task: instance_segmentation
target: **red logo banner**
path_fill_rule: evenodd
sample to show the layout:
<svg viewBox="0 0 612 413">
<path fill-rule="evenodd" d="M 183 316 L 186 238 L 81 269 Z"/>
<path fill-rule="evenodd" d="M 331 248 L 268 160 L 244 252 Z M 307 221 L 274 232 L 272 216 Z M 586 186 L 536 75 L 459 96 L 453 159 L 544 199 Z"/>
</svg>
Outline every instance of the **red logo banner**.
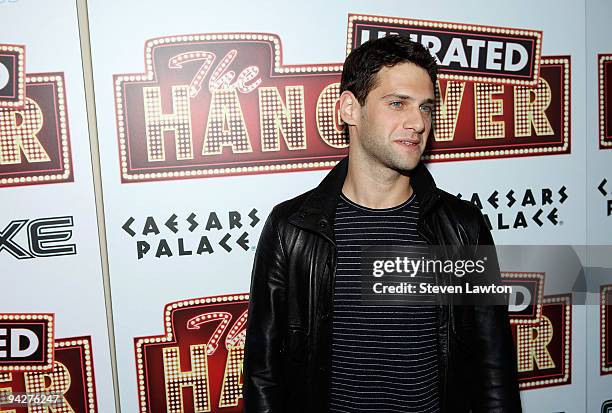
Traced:
<svg viewBox="0 0 612 413">
<path fill-rule="evenodd" d="M 513 335 L 516 347 L 520 389 L 524 390 L 561 385 L 571 383 L 571 328 L 572 324 L 571 309 L 571 294 L 545 297 L 542 309 L 542 315 L 537 325 L 512 325 Z"/>
<path fill-rule="evenodd" d="M 244 355 L 248 301 L 248 294 L 230 295 L 189 300 L 168 304 L 164 310 L 165 334 L 161 336 L 141 337 L 135 339 L 135 347 L 139 387 L 140 413 L 153 412 L 182 413 L 211 411 L 218 412 L 242 412 L 242 367 Z"/>
<path fill-rule="evenodd" d="M 143 74 L 114 76 L 119 141 L 123 182 L 304 170 L 329 168 L 345 155 L 347 143 L 340 129 L 336 106 L 340 65 L 284 66 L 280 40 L 273 34 L 208 34 L 160 38 L 147 41 L 145 53 L 147 71 Z"/>
<path fill-rule="evenodd" d="M 450 23 L 365 15 L 349 15 L 347 53 L 366 40 L 393 34 L 407 35 L 413 40 L 423 43 L 439 60 L 440 75 L 436 91 L 437 106 L 434 115 L 434 126 L 423 160 L 428 161 L 448 161 L 570 153 L 570 56 L 540 58 L 541 31 Z M 510 70 L 516 52 L 522 56 L 522 70 Z"/>
<path fill-rule="evenodd" d="M 337 111 L 341 65 L 283 66 L 280 40 L 272 34 L 205 34 L 159 38 L 148 41 L 145 50 L 146 73 L 115 75 L 115 92 L 122 182 L 196 178 L 214 176 L 267 173 L 330 168 L 347 153 L 347 144 Z M 424 157 L 424 161 L 445 161 L 570 153 L 570 57 L 542 58 L 536 86 L 494 84 L 460 80 L 440 80 L 434 130 Z"/>
<path fill-rule="evenodd" d="M 538 87 L 513 86 L 479 83 L 448 81 L 440 80 L 437 90 L 437 109 L 434 115 L 434 129 L 423 158 L 429 161 L 448 161 L 558 154 L 570 153 L 570 57 L 547 57 L 542 59 Z"/>
<path fill-rule="evenodd" d="M 164 310 L 165 335 L 135 338 L 135 347 L 140 408 L 139 413 L 151 413 L 163 411 L 170 413 L 186 413 L 199 411 L 242 412 L 242 372 L 248 303 L 248 294 L 192 299 L 168 304 Z M 571 294 L 547 297 L 512 320 L 512 327 L 517 353 L 520 389 L 524 390 L 571 383 Z M 504 274 L 504 281 L 524 286 L 533 291 L 532 304 L 543 288 L 543 274 L 538 273 Z M 531 316 L 525 315 L 531 311 Z"/>
<path fill-rule="evenodd" d="M 90 337 L 77 337 L 55 340 L 55 359 L 51 370 L 43 372 L 34 371 L 12 372 L 0 372 L 0 399 L 4 402 L 12 401 L 8 396 L 17 394 L 21 395 L 58 394 L 60 399 L 52 405 L 33 405 L 29 407 L 24 403 L 19 403 L 19 407 L 11 407 L 10 412 L 18 413 L 45 412 L 49 411 L 66 412 L 93 413 L 97 412 L 97 401 L 96 397 L 92 354 Z"/>
<path fill-rule="evenodd" d="M 28 185 L 73 181 L 68 121 L 63 73 L 42 73 L 26 75 L 25 99 L 22 107 L 0 108 L 0 187 Z"/>
</svg>

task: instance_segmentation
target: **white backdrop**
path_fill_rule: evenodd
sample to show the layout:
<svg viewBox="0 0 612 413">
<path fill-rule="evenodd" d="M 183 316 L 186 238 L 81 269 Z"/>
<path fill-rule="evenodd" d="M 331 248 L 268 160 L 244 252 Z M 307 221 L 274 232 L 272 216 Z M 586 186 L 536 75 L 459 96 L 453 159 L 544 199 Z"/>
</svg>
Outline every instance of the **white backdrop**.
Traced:
<svg viewBox="0 0 612 413">
<path fill-rule="evenodd" d="M 608 24 L 612 16 L 612 8 L 604 1 L 518 1 L 492 4 L 483 0 L 418 3 L 395 0 L 326 2 L 322 0 L 291 4 L 275 0 L 263 2 L 240 0 L 229 2 L 176 1 L 88 1 L 88 12 L 107 241 L 120 398 L 123 412 L 138 412 L 138 400 L 134 338 L 164 333 L 164 308 L 168 303 L 195 298 L 248 292 L 253 254 L 265 218 L 275 204 L 316 186 L 327 171 L 312 171 L 122 183 L 114 75 L 145 73 L 145 41 L 158 37 L 216 33 L 273 33 L 281 39 L 283 65 L 341 64 L 346 54 L 347 16 L 351 13 L 539 30 L 543 31 L 542 56 L 569 56 L 571 61 L 571 154 L 449 162 L 429 164 L 439 187 L 469 200 L 476 193 L 493 225 L 493 235 L 497 244 L 560 245 L 611 244 L 612 217 L 605 215 L 605 202 L 596 186 L 606 177 L 612 192 L 611 151 L 598 149 L 597 53 L 612 53 Z M 0 312 L 56 312 L 56 337 L 92 335 L 99 411 L 112 411 L 114 405 L 100 261 L 76 9 L 74 1 L 66 0 L 47 5 L 33 0 L 0 1 L 0 43 L 26 44 L 26 72 L 64 71 L 70 127 L 74 183 L 1 188 L 0 229 L 12 220 L 67 215 L 74 216 L 73 240 L 78 249 L 78 255 L 19 261 L 0 251 L 1 278 L 6 279 L 16 292 L 3 295 Z M 572 313 L 572 363 L 571 384 L 523 391 L 521 395 L 526 412 L 583 412 L 588 399 L 588 411 L 599 411 L 604 400 L 612 399 L 611 376 L 599 375 L 599 307 L 574 306 Z M 195 254 L 201 236 L 207 236 L 215 252 Z M 167 241 L 173 256 L 154 257 L 159 245 Z M 212 212 L 218 217 L 221 229 L 204 230 Z M 242 228 L 230 228 L 230 214 L 241 213 Z M 526 216 L 527 228 L 511 228 L 518 213 Z M 533 192 L 537 205 L 520 205 L 525 192 Z M 541 191 L 553 192 L 553 204 L 541 203 Z M 228 233 L 232 250 L 228 253 L 218 242 Z M 236 245 L 235 240 L 246 232 L 248 243 L 246 250 Z M 512 190 L 519 202 L 508 207 L 505 196 Z M 497 190 L 499 201 L 497 208 L 486 200 Z M 137 248 L 146 242 L 151 249 L 139 258 Z M 194 254 L 179 256 L 179 242 Z M 541 209 L 543 225 L 539 226 L 532 217 Z M 507 263 L 504 271 L 525 270 Z M 194 231 L 188 227 L 193 218 L 200 224 Z M 544 218 L 556 208 L 555 222 Z M 498 218 L 511 227 L 498 229 Z"/>
<path fill-rule="evenodd" d="M 598 0 L 589 0 L 586 7 L 587 27 L 586 37 L 587 87 L 587 123 L 586 127 L 587 167 L 586 194 L 588 226 L 588 245 L 612 245 L 612 216 L 607 213 L 607 204 L 612 197 L 612 149 L 599 149 L 599 127 L 598 54 L 612 54 L 612 40 L 609 35 L 609 17 L 612 12 L 612 6 L 609 2 Z M 587 362 L 588 378 L 588 411 L 601 411 L 603 402 L 612 399 L 612 374 L 602 376 L 600 372 L 601 328 L 600 309 L 597 305 L 588 305 L 588 343 L 598 343 L 598 345 L 589 345 Z M 603 259 L 594 255 L 589 263 L 593 270 L 593 279 L 604 271 L 607 284 L 612 284 L 611 264 L 609 254 Z M 604 197 L 597 188 L 605 178 L 608 182 L 604 189 L 609 193 Z M 598 291 L 600 282 L 594 282 L 590 285 Z"/>
<path fill-rule="evenodd" d="M 92 174 L 92 170 L 78 23 L 75 1 L 63 1 L 51 3 L 32 0 L 0 2 L 0 43 L 26 45 L 26 73 L 63 72 L 72 156 L 74 182 L 0 188 L 0 227 L 4 228 L 11 220 L 69 216 L 73 216 L 72 238 L 64 243 L 76 245 L 76 255 L 37 258 L 18 260 L 5 251 L 0 252 L 0 281 L 2 285 L 2 297 L 0 301 L 0 313 L 27 312 L 49 312 L 55 314 L 55 338 L 91 336 L 96 386 L 99 410 L 103 412 L 114 411 L 114 399 L 107 325 Z M 14 239 L 27 246 L 25 227 Z"/>
<path fill-rule="evenodd" d="M 543 30 L 543 55 L 571 55 L 571 154 L 433 164 L 431 169 L 440 186 L 454 193 L 478 193 L 484 203 L 489 194 L 496 190 L 503 194 L 512 189 L 519 195 L 530 189 L 536 194 L 546 187 L 556 192 L 565 185 L 568 198 L 563 204 L 556 203 L 560 224 L 530 225 L 524 229 L 494 231 L 496 242 L 511 244 L 583 244 L 587 241 L 585 209 L 585 164 L 587 143 L 585 137 L 585 20 L 575 17 L 584 15 L 584 2 L 522 2 L 491 4 L 482 1 L 460 2 L 410 3 L 395 1 L 368 2 L 364 1 L 334 2 L 315 1 L 306 3 L 252 2 L 207 3 L 184 1 L 172 4 L 159 1 L 144 4 L 133 1 L 114 3 L 90 1 L 89 9 L 107 226 L 122 407 L 128 412 L 136 409 L 136 383 L 132 337 L 161 333 L 161 309 L 167 302 L 187 298 L 248 291 L 252 251 L 216 252 L 209 256 L 136 259 L 135 241 L 120 228 L 130 216 L 137 217 L 135 227 L 148 216 L 163 218 L 175 213 L 180 216 L 201 212 L 256 208 L 263 219 L 275 203 L 314 187 L 326 172 L 310 172 L 121 184 L 112 85 L 112 75 L 143 72 L 144 41 L 161 36 L 224 32 L 262 32 L 278 34 L 282 42 L 284 64 L 313 64 L 344 61 L 348 13 L 358 13 Z M 574 308 L 573 342 L 574 360 L 571 385 L 522 392 L 526 411 L 583 411 L 585 401 L 585 341 L 584 308 Z M 513 220 L 520 207 L 502 208 L 506 220 Z M 539 206 L 522 208 L 526 215 L 532 216 Z M 485 205 L 484 211 L 496 219 L 497 210 Z M 256 227 L 250 245 L 254 244 L 261 227 Z"/>
</svg>

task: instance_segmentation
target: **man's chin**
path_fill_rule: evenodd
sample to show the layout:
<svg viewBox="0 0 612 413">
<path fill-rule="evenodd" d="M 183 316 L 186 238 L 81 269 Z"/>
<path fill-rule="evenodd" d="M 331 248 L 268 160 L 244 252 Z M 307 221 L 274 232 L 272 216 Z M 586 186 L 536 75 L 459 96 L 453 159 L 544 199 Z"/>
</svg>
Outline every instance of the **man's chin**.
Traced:
<svg viewBox="0 0 612 413">
<path fill-rule="evenodd" d="M 422 152 L 419 151 L 418 154 L 415 150 L 415 152 L 408 155 L 402 154 L 404 156 L 398 156 L 391 160 L 393 164 L 393 169 L 404 172 L 409 172 L 413 170 L 417 166 L 421 159 Z"/>
<path fill-rule="evenodd" d="M 396 171 L 402 174 L 406 175 L 410 174 L 411 171 L 416 168 L 416 167 L 420 161 L 420 159 L 413 162 L 408 162 L 396 163 L 393 168 Z"/>
</svg>

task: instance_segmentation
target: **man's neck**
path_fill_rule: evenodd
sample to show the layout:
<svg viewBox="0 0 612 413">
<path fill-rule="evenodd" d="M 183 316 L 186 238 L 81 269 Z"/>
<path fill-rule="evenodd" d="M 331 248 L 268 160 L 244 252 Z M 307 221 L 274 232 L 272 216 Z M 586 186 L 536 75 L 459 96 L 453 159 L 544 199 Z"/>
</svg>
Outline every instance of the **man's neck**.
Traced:
<svg viewBox="0 0 612 413">
<path fill-rule="evenodd" d="M 391 208 L 401 204 L 407 200 L 412 194 L 412 189 L 410 185 L 410 177 L 393 170 L 383 167 L 373 167 L 363 162 L 352 162 L 349 156 L 348 172 L 343 185 L 342 192 L 349 199 L 359 205 L 369 208 L 376 209 Z"/>
</svg>

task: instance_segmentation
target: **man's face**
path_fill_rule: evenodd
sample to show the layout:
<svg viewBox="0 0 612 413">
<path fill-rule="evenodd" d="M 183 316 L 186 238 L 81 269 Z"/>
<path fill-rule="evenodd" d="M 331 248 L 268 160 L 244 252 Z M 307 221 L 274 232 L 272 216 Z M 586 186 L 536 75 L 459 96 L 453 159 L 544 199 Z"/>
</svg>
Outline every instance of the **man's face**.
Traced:
<svg viewBox="0 0 612 413">
<path fill-rule="evenodd" d="M 357 150 L 370 161 L 399 172 L 410 171 L 417 165 L 424 150 L 432 124 L 432 114 L 434 107 L 434 88 L 430 77 L 426 70 L 412 63 L 402 63 L 391 67 L 384 67 L 378 72 L 376 85 L 367 96 L 364 106 L 360 106 L 359 113 L 355 120 L 355 132 L 351 137 L 351 146 L 358 145 L 352 150 Z"/>
</svg>

